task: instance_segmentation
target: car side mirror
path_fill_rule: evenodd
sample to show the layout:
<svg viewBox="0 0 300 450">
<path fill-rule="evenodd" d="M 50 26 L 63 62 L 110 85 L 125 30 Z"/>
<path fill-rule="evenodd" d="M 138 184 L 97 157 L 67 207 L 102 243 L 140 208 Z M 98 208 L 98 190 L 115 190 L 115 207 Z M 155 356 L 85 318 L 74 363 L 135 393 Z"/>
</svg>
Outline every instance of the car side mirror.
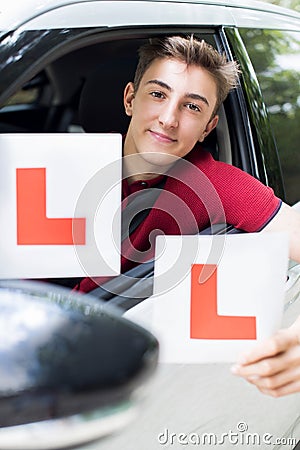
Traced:
<svg viewBox="0 0 300 450">
<path fill-rule="evenodd" d="M 21 281 L 0 281 L 0 449 L 51 449 L 77 446 L 102 437 L 128 424 L 132 419 L 137 408 L 135 391 L 154 372 L 158 357 L 158 342 L 150 333 L 122 317 L 120 311 L 90 296 L 71 293 L 66 289 L 39 282 Z"/>
</svg>

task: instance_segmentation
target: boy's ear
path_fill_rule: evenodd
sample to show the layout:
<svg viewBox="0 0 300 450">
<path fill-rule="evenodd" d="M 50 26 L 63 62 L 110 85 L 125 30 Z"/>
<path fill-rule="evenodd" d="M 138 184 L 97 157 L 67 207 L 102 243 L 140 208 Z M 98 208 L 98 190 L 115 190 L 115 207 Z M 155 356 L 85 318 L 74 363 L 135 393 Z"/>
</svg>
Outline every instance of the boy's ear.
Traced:
<svg viewBox="0 0 300 450">
<path fill-rule="evenodd" d="M 206 137 L 217 125 L 219 120 L 219 116 L 217 115 L 215 115 L 208 123 L 202 135 L 199 140 L 199 142 L 203 142 L 203 141 Z"/>
<path fill-rule="evenodd" d="M 128 82 L 124 90 L 124 97 L 123 97 L 125 112 L 127 116 L 132 116 L 132 111 L 134 95 L 134 86 L 133 82 Z"/>
</svg>

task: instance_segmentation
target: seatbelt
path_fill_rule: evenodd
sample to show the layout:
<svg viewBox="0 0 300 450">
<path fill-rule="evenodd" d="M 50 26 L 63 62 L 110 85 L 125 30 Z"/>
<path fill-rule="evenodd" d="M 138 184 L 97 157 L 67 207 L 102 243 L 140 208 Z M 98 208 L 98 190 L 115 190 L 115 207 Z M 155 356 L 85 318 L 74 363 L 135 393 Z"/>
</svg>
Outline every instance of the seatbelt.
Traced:
<svg viewBox="0 0 300 450">
<path fill-rule="evenodd" d="M 122 212 L 121 233 L 121 243 L 130 236 L 147 217 L 160 194 L 166 182 L 166 177 L 165 177 L 152 188 L 140 190 L 128 197 L 128 203 Z M 131 276 L 130 271 L 125 275 L 119 275 L 97 287 L 89 291 L 100 299 L 107 301 L 112 299 L 116 294 L 130 288 L 138 279 L 143 277 L 144 275 Z M 84 278 L 77 281 L 77 286 L 79 286 L 81 281 L 86 280 Z M 103 285 L 106 288 L 102 288 Z"/>
<path fill-rule="evenodd" d="M 129 201 L 128 203 L 122 212 L 121 238 L 121 242 L 122 241 L 128 238 L 138 227 L 147 217 L 159 196 L 166 182 L 166 178 L 164 178 L 154 187 L 138 191 L 134 194 L 129 197 Z"/>
</svg>

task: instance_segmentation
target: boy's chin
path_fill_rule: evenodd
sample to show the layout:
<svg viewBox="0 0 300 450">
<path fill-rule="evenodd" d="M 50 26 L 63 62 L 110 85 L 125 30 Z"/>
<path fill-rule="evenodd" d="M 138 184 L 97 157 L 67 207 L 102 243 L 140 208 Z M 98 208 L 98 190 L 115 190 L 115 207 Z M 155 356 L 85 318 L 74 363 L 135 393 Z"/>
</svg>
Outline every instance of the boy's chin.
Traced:
<svg viewBox="0 0 300 450">
<path fill-rule="evenodd" d="M 147 163 L 156 166 L 163 168 L 164 167 L 168 167 L 173 164 L 181 158 L 178 157 L 167 153 L 157 152 L 144 152 L 139 155 L 147 162 Z"/>
</svg>

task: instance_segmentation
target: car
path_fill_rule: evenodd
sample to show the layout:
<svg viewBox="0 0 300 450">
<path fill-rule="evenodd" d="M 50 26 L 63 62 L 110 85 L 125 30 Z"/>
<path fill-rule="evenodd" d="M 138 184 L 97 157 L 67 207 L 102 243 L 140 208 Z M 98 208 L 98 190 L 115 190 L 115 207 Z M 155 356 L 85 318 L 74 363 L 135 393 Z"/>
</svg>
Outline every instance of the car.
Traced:
<svg viewBox="0 0 300 450">
<path fill-rule="evenodd" d="M 220 120 L 216 129 L 203 144 L 215 158 L 238 167 L 272 188 L 275 194 L 294 207 L 299 209 L 300 152 L 298 148 L 300 105 L 299 98 L 300 62 L 300 13 L 257 1 L 217 0 L 29 0 L 19 5 L 0 0 L 0 134 L 71 133 L 126 133 L 128 120 L 123 112 L 122 93 L 127 81 L 132 80 L 137 60 L 137 49 L 150 37 L 174 34 L 193 34 L 209 43 L 230 60 L 237 60 L 242 74 L 238 88 L 231 92 L 219 110 Z M 266 448 L 295 448 L 300 438 L 299 411 L 300 399 L 298 394 L 280 400 L 264 398 L 244 383 L 230 375 L 226 364 L 173 365 L 161 365 L 145 400 L 146 408 L 135 423 L 124 432 L 105 441 L 93 444 L 90 448 L 152 450 L 168 444 L 173 448 L 192 447 L 191 433 L 240 433 L 250 432 L 259 436 L 270 435 L 275 438 L 260 444 Z M 139 282 L 127 287 L 120 277 L 118 291 L 111 300 L 125 310 L 132 309 L 141 300 L 151 295 L 152 266 L 133 272 Z M 291 261 L 286 289 L 285 325 L 300 312 L 300 266 Z M 68 279 L 51 279 L 55 283 L 73 286 L 76 280 Z M 226 449 L 235 445 L 227 441 Z M 102 296 L 98 289 L 95 295 Z"/>
</svg>

